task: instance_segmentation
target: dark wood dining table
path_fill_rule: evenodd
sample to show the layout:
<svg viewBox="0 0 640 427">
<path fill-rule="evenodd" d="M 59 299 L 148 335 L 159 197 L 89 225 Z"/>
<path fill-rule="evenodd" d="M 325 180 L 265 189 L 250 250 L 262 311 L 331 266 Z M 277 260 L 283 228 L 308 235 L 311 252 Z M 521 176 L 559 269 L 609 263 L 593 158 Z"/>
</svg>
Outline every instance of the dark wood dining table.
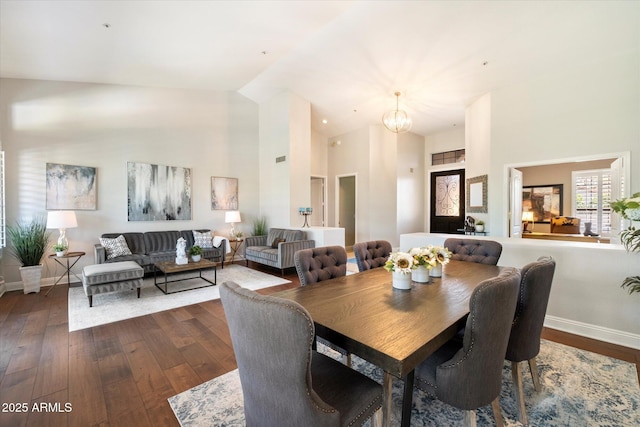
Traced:
<svg viewBox="0 0 640 427">
<path fill-rule="evenodd" d="M 392 288 L 392 274 L 381 268 L 374 269 L 280 292 L 276 296 L 296 301 L 308 310 L 315 324 L 316 334 L 379 367 L 384 371 L 383 387 L 384 391 L 383 422 L 385 426 L 390 425 L 392 406 L 391 390 L 393 377 L 404 380 L 404 392 L 401 419 L 401 426 L 410 426 L 410 421 L 415 367 L 463 328 L 469 310 L 468 304 L 472 291 L 484 280 L 497 276 L 503 268 L 495 266 L 453 260 L 444 266 L 442 278 L 432 278 L 430 283 L 424 284 L 413 282 L 409 291 Z"/>
</svg>

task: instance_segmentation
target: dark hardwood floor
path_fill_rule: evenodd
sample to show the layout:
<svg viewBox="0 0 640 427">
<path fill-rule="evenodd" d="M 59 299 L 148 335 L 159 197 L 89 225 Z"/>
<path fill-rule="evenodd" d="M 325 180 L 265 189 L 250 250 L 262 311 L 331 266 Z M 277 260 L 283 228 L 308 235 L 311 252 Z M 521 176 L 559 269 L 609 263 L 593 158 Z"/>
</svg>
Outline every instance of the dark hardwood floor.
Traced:
<svg viewBox="0 0 640 427">
<path fill-rule="evenodd" d="M 0 300 L 0 426 L 179 426 L 167 400 L 172 396 L 236 368 L 233 352 L 222 306 L 219 300 L 215 300 L 70 333 L 68 329 L 67 287 L 57 285 L 47 297 L 43 293 L 25 295 L 20 292 L 8 292 Z M 600 342 L 552 330 L 544 330 L 543 338 L 625 360 L 640 365 L 640 351 Z M 260 292 L 269 293 L 300 285 L 295 270 L 290 270 L 284 276 L 293 283 L 266 289 Z M 252 267 L 277 275 L 278 271 L 252 265 Z"/>
</svg>

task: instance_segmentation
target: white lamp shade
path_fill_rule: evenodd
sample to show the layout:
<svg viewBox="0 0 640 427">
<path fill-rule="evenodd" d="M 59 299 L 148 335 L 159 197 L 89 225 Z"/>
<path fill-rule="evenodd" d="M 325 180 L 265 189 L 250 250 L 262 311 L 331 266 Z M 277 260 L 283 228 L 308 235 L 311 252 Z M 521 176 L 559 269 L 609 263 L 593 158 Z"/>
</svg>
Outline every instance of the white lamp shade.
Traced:
<svg viewBox="0 0 640 427">
<path fill-rule="evenodd" d="M 522 215 L 522 221 L 533 222 L 534 219 L 533 212 L 529 211 L 525 211 Z"/>
<path fill-rule="evenodd" d="M 74 211 L 49 211 L 47 215 L 47 228 L 54 229 L 64 229 L 73 228 L 77 227 L 77 221 L 76 216 Z"/>
<path fill-rule="evenodd" d="M 225 223 L 240 223 L 241 219 L 239 211 L 227 211 L 225 214 Z"/>
</svg>

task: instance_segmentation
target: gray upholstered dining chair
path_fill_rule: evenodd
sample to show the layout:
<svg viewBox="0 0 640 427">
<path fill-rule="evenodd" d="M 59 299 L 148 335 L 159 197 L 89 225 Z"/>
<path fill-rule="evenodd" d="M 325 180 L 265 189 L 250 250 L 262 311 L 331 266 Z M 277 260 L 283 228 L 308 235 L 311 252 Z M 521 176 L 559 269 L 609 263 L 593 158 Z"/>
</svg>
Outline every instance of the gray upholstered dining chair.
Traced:
<svg viewBox="0 0 640 427">
<path fill-rule="evenodd" d="M 294 264 L 302 286 L 303 286 L 346 275 L 347 254 L 345 248 L 341 246 L 326 246 L 296 251 L 294 255 Z M 351 358 L 349 353 L 344 349 L 318 336 L 317 341 L 327 346 L 340 353 L 345 359 L 345 364 L 351 367 Z"/>
<path fill-rule="evenodd" d="M 517 269 L 507 268 L 497 277 L 483 281 L 472 293 L 469 304 L 470 313 L 467 319 L 463 340 L 451 339 L 416 368 L 415 373 L 415 387 L 457 408 L 464 410 L 465 426 L 476 426 L 476 409 L 491 403 L 497 426 L 503 426 L 503 420 L 498 397 L 501 390 L 504 358 L 516 304 L 520 274 Z"/>
<path fill-rule="evenodd" d="M 359 271 L 363 271 L 384 266 L 384 265 L 392 251 L 392 247 L 389 241 L 382 240 L 362 242 L 354 244 L 353 249 Z"/>
<path fill-rule="evenodd" d="M 341 246 L 326 246 L 307 249 L 299 250 L 294 253 L 294 264 L 302 286 L 346 275 L 347 268 L 347 254 L 345 248 Z"/>
<path fill-rule="evenodd" d="M 360 426 L 373 416 L 373 422 L 380 422 L 382 401 L 382 387 L 374 381 L 334 360 L 311 349 L 314 336 L 314 323 L 306 309 L 296 302 L 272 296 L 263 295 L 241 287 L 233 282 L 224 282 L 220 288 L 221 299 L 228 324 L 239 373 L 244 399 L 245 422 L 247 426 Z"/>
<path fill-rule="evenodd" d="M 493 265 L 497 265 L 499 259 L 502 251 L 502 245 L 496 241 L 481 239 L 449 238 L 444 241 L 444 246 L 448 248 L 452 255 L 451 259 Z"/>
<path fill-rule="evenodd" d="M 536 358 L 540 350 L 540 340 L 556 264 L 552 257 L 541 257 L 535 262 L 529 263 L 521 269 L 521 281 L 516 309 L 506 353 L 506 359 L 512 362 L 512 373 L 514 390 L 517 402 L 520 422 L 524 425 L 528 424 L 524 401 L 522 372 L 519 362 L 527 361 L 530 369 L 535 390 L 539 392 L 541 388 L 537 369 Z"/>
</svg>

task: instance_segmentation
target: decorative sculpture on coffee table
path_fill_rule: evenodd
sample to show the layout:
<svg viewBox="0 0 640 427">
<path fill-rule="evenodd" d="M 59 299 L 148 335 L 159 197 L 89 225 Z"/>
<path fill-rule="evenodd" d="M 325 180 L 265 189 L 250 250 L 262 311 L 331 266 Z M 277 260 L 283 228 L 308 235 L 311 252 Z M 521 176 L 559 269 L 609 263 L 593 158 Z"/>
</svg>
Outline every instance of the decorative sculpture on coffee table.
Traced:
<svg viewBox="0 0 640 427">
<path fill-rule="evenodd" d="M 177 240 L 176 249 L 176 257 L 175 262 L 176 264 L 181 265 L 188 264 L 188 259 L 186 255 L 186 241 L 184 238 L 180 238 Z"/>
</svg>

